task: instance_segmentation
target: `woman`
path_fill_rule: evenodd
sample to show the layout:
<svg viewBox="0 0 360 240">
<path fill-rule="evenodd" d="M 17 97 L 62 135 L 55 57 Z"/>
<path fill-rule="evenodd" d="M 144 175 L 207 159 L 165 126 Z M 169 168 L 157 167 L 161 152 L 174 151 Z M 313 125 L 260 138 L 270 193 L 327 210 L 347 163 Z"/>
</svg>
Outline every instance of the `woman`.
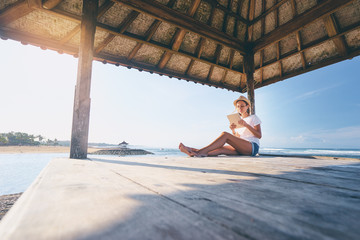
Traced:
<svg viewBox="0 0 360 240">
<path fill-rule="evenodd" d="M 230 127 L 232 134 L 224 132 L 214 141 L 209 145 L 203 148 L 199 149 L 192 148 L 188 147 L 181 143 L 180 142 L 179 148 L 181 151 L 192 157 L 194 156 L 196 157 L 217 156 L 222 154 L 229 155 L 245 155 L 254 156 L 258 153 L 259 147 L 259 140 L 262 136 L 261 129 L 261 122 L 259 118 L 255 115 L 250 115 L 250 102 L 245 96 L 241 96 L 233 102 L 236 109 L 236 111 L 240 114 L 242 119 L 237 122 L 242 127 L 235 129 L 236 125 L 231 123 Z M 223 146 L 227 143 L 230 145 Z"/>
</svg>

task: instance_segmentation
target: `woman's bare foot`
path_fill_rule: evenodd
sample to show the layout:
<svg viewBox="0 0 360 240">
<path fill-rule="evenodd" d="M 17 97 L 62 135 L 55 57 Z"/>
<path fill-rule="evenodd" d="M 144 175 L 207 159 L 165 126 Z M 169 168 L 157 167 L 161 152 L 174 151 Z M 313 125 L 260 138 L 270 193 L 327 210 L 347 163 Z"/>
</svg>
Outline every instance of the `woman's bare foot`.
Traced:
<svg viewBox="0 0 360 240">
<path fill-rule="evenodd" d="M 192 150 L 191 148 L 185 146 L 184 144 L 180 143 L 179 146 L 179 150 L 184 153 L 191 157 L 193 157 L 195 154 Z"/>
</svg>

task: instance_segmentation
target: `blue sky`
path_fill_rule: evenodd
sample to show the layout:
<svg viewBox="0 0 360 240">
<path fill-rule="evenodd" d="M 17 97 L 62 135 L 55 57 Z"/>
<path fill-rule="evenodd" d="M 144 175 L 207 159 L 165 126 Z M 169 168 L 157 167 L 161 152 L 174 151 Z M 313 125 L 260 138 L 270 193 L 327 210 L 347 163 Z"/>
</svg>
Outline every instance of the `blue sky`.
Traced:
<svg viewBox="0 0 360 240">
<path fill-rule="evenodd" d="M 166 77 L 98 62 L 94 62 L 92 79 L 89 142 L 118 143 L 125 140 L 131 144 L 159 147 L 177 147 L 179 142 L 195 147 L 200 147 L 209 143 L 223 131 L 229 131 L 226 115 L 232 113 L 234 109 L 232 103 L 240 94 L 235 92 L 224 90 Z M 255 90 L 256 112 L 262 121 L 263 138 L 261 140 L 261 147 L 277 147 L 360 148 L 360 57 L 345 61 Z M 0 40 L 0 51 L 2 56 L 0 63 L 2 73 L 0 80 L 1 91 L 0 98 L 1 107 L 0 132 L 20 131 L 32 134 L 40 134 L 50 139 L 69 140 L 71 135 L 72 111 L 77 68 L 77 59 L 68 55 L 38 48 L 30 45 L 25 46 L 12 40 Z"/>
</svg>

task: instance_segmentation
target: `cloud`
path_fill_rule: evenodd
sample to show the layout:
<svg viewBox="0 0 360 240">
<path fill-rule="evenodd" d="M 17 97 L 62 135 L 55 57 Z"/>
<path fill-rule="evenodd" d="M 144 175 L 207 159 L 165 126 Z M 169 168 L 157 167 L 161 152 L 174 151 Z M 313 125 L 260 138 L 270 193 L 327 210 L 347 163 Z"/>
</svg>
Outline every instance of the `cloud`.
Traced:
<svg viewBox="0 0 360 240">
<path fill-rule="evenodd" d="M 298 136 L 289 138 L 294 142 L 302 144 L 305 143 L 323 143 L 325 142 L 323 138 L 319 137 L 316 137 L 308 135 L 300 135 Z"/>
<path fill-rule="evenodd" d="M 330 129 L 314 131 L 306 133 L 303 133 L 297 136 L 290 137 L 291 142 L 298 145 L 314 145 L 317 147 L 344 147 L 353 148 L 351 147 L 360 148 L 360 126 L 351 126 L 347 127 L 335 129 Z"/>
<path fill-rule="evenodd" d="M 296 100 L 302 100 L 313 97 L 314 96 L 321 94 L 321 93 L 326 91 L 330 89 L 337 88 L 342 84 L 334 84 L 336 85 L 329 86 L 319 89 L 307 92 L 298 96 L 293 99 Z"/>
</svg>

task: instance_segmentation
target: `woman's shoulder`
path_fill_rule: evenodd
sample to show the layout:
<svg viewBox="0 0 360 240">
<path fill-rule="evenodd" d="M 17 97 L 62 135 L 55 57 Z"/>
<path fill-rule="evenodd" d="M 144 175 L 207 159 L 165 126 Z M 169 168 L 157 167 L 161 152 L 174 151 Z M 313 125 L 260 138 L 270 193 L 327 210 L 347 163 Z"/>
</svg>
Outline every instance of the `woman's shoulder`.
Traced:
<svg viewBox="0 0 360 240">
<path fill-rule="evenodd" d="M 250 119 L 258 124 L 259 123 L 261 123 L 261 121 L 259 117 L 255 114 L 253 114 L 249 116 Z"/>
</svg>

